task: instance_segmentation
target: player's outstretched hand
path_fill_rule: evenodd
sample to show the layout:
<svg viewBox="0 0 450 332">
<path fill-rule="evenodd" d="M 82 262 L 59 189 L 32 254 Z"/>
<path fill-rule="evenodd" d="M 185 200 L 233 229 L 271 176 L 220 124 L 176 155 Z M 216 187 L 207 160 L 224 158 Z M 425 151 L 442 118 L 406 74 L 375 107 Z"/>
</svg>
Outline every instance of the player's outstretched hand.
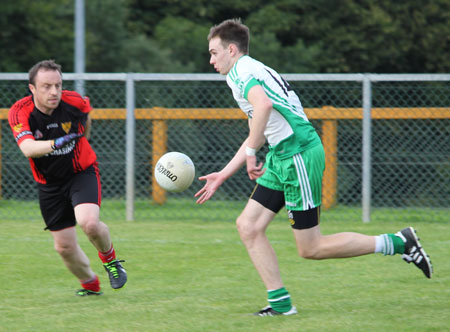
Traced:
<svg viewBox="0 0 450 332">
<path fill-rule="evenodd" d="M 58 138 L 53 141 L 52 145 L 52 149 L 55 150 L 59 149 L 76 139 L 83 136 L 83 134 L 73 133 L 63 136 Z"/>
<path fill-rule="evenodd" d="M 199 197 L 197 201 L 195 202 L 198 204 L 202 204 L 211 198 L 224 181 L 224 180 L 217 171 L 216 173 L 207 174 L 209 175 L 199 177 L 199 180 L 203 181 L 206 180 L 206 184 L 193 196 L 195 197 Z"/>
</svg>

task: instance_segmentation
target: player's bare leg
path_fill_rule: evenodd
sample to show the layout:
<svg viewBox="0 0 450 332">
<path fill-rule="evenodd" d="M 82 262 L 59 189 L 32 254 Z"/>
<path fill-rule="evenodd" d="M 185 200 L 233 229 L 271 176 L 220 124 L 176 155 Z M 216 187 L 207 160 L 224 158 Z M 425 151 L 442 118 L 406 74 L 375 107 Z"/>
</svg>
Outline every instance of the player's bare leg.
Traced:
<svg viewBox="0 0 450 332">
<path fill-rule="evenodd" d="M 64 263 L 71 272 L 79 279 L 80 283 L 83 288 L 77 291 L 76 295 L 82 296 L 93 295 L 101 295 L 99 279 L 96 274 L 92 271 L 88 257 L 85 254 L 80 247 L 77 241 L 76 230 L 74 226 L 57 231 L 52 231 L 51 233 L 53 237 L 55 250 L 59 253 Z"/>
<path fill-rule="evenodd" d="M 109 229 L 106 224 L 105 224 L 99 220 L 100 207 L 95 204 L 86 203 L 77 205 L 74 209 L 77 222 L 78 222 L 86 235 L 99 252 L 99 256 L 103 263 L 104 267 L 108 274 L 112 288 L 119 289 L 123 287 L 127 280 L 127 275 L 125 270 L 120 263 L 124 261 L 117 260 L 111 240 Z"/>
<path fill-rule="evenodd" d="M 375 247 L 375 237 L 351 232 L 346 232 L 329 235 L 321 235 L 320 226 L 318 225 L 308 229 L 293 229 L 294 234 L 299 255 L 305 258 L 311 259 L 342 258 L 359 256 L 374 253 Z"/>
<path fill-rule="evenodd" d="M 240 216 L 238 217 L 236 222 L 239 233 L 252 261 L 268 291 L 268 300 L 270 305 L 256 314 L 260 315 L 270 311 L 275 314 L 291 314 L 296 313 L 296 309 L 292 306 L 289 294 L 283 285 L 276 255 L 265 233 L 268 225 L 273 220 L 275 213 L 270 210 L 265 208 L 259 203 L 250 199 Z"/>
<path fill-rule="evenodd" d="M 83 230 L 91 242 L 96 248 L 99 252 L 107 252 L 111 247 L 111 241 L 110 234 L 108 226 L 99 220 L 100 209 L 98 205 L 86 203 L 77 205 L 74 209 L 77 222 Z"/>
<path fill-rule="evenodd" d="M 53 237 L 55 250 L 58 252 L 68 269 L 80 280 L 87 280 L 93 278 L 95 275 L 90 266 L 89 260 L 78 244 L 77 241 L 76 230 L 74 226 L 57 231 L 52 231 L 51 233 Z"/>
<path fill-rule="evenodd" d="M 276 255 L 265 233 L 267 227 L 274 217 L 275 213 L 265 208 L 260 203 L 250 199 L 247 205 L 236 221 L 237 226 L 241 239 L 245 246 L 254 265 L 267 289 L 276 289 L 283 286 L 281 278 Z"/>
<path fill-rule="evenodd" d="M 317 259 L 354 257 L 374 253 L 381 253 L 385 255 L 389 255 L 402 254 L 402 258 L 409 263 L 413 262 L 415 266 L 421 270 L 427 278 L 431 278 L 433 270 L 430 258 L 423 249 L 413 227 L 408 227 L 395 234 L 382 234 L 378 236 L 369 236 L 357 233 L 348 232 L 326 235 L 321 234 L 319 225 L 308 229 L 293 229 L 299 255 L 302 257 L 310 259 Z"/>
</svg>

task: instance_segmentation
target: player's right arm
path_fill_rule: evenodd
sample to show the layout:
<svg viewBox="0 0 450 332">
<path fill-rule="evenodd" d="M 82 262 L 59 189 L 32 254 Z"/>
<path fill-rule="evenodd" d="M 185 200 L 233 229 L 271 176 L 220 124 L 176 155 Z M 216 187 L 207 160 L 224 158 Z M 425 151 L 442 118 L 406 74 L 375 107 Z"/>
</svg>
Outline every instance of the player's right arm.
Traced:
<svg viewBox="0 0 450 332">
<path fill-rule="evenodd" d="M 32 139 L 25 139 L 19 143 L 19 146 L 24 155 L 29 158 L 38 158 L 48 154 L 53 151 L 61 148 L 73 141 L 83 136 L 83 134 L 71 133 L 58 138 L 53 140 L 40 141 L 36 141 Z"/>
<path fill-rule="evenodd" d="M 207 175 L 199 177 L 199 180 L 207 182 L 193 197 L 199 197 L 197 201 L 198 204 L 202 204 L 211 198 L 220 186 L 229 178 L 234 174 L 246 163 L 247 157 L 245 152 L 248 142 L 248 137 L 242 144 L 239 149 L 234 156 L 222 170 L 218 172 L 211 173 Z"/>
<path fill-rule="evenodd" d="M 25 157 L 30 158 L 36 158 L 41 157 L 52 152 L 53 150 L 52 146 L 54 141 L 53 140 L 39 141 L 30 138 L 26 138 L 21 142 L 19 143 L 19 147 Z"/>
<path fill-rule="evenodd" d="M 58 149 L 84 135 L 75 133 L 68 134 L 53 140 L 35 140 L 29 124 L 29 118 L 34 108 L 34 104 L 30 95 L 20 100 L 13 105 L 8 115 L 8 120 L 15 139 L 25 157 L 30 158 L 38 158 L 50 153 L 54 150 Z"/>
<path fill-rule="evenodd" d="M 34 158 L 42 156 L 49 153 L 53 150 L 51 140 L 39 141 L 35 140 L 29 124 L 29 118 L 34 108 L 34 104 L 31 96 L 27 96 L 14 104 L 9 111 L 8 118 L 11 129 L 15 139 L 22 153 L 28 158 Z"/>
</svg>

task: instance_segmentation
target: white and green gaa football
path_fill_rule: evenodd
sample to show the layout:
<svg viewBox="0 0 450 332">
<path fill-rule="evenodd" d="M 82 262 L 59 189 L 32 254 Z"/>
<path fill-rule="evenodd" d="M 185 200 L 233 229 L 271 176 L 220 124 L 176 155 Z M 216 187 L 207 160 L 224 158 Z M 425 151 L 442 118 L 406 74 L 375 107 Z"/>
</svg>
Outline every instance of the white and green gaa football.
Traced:
<svg viewBox="0 0 450 332">
<path fill-rule="evenodd" d="M 155 167 L 154 175 L 158 184 L 167 191 L 172 192 L 181 192 L 189 188 L 193 182 L 195 175 L 195 166 L 191 159 L 185 154 L 178 152 L 168 152 L 159 159 Z"/>
</svg>

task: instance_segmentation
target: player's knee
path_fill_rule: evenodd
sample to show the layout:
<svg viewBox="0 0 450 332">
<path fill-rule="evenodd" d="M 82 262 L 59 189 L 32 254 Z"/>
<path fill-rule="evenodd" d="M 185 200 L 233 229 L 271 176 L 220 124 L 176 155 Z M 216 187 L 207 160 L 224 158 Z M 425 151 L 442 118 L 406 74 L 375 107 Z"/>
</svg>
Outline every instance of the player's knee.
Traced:
<svg viewBox="0 0 450 332">
<path fill-rule="evenodd" d="M 243 215 L 240 215 L 236 220 L 236 225 L 241 238 L 243 241 L 250 240 L 256 237 L 261 231 L 257 226 L 255 222 L 253 222 Z"/>
<path fill-rule="evenodd" d="M 99 211 L 99 207 L 93 204 L 80 204 L 75 207 L 75 212 L 76 220 L 85 233 L 89 236 L 95 236 L 100 230 Z"/>
<path fill-rule="evenodd" d="M 74 253 L 76 249 L 74 245 L 69 244 L 65 244 L 55 243 L 54 248 L 59 255 L 64 258 L 69 257 Z"/>
<path fill-rule="evenodd" d="M 308 259 L 316 260 L 321 259 L 319 255 L 319 251 L 317 247 L 313 246 L 299 246 L 297 249 L 299 256 L 303 258 Z"/>
<path fill-rule="evenodd" d="M 85 216 L 79 220 L 78 221 L 85 234 L 89 236 L 89 237 L 94 236 L 96 236 L 99 231 L 99 222 L 97 217 L 95 216 Z"/>
<path fill-rule="evenodd" d="M 248 221 L 244 216 L 240 215 L 236 220 L 236 223 L 237 229 L 241 237 L 246 237 L 250 235 L 252 231 L 251 228 L 251 226 Z"/>
</svg>

